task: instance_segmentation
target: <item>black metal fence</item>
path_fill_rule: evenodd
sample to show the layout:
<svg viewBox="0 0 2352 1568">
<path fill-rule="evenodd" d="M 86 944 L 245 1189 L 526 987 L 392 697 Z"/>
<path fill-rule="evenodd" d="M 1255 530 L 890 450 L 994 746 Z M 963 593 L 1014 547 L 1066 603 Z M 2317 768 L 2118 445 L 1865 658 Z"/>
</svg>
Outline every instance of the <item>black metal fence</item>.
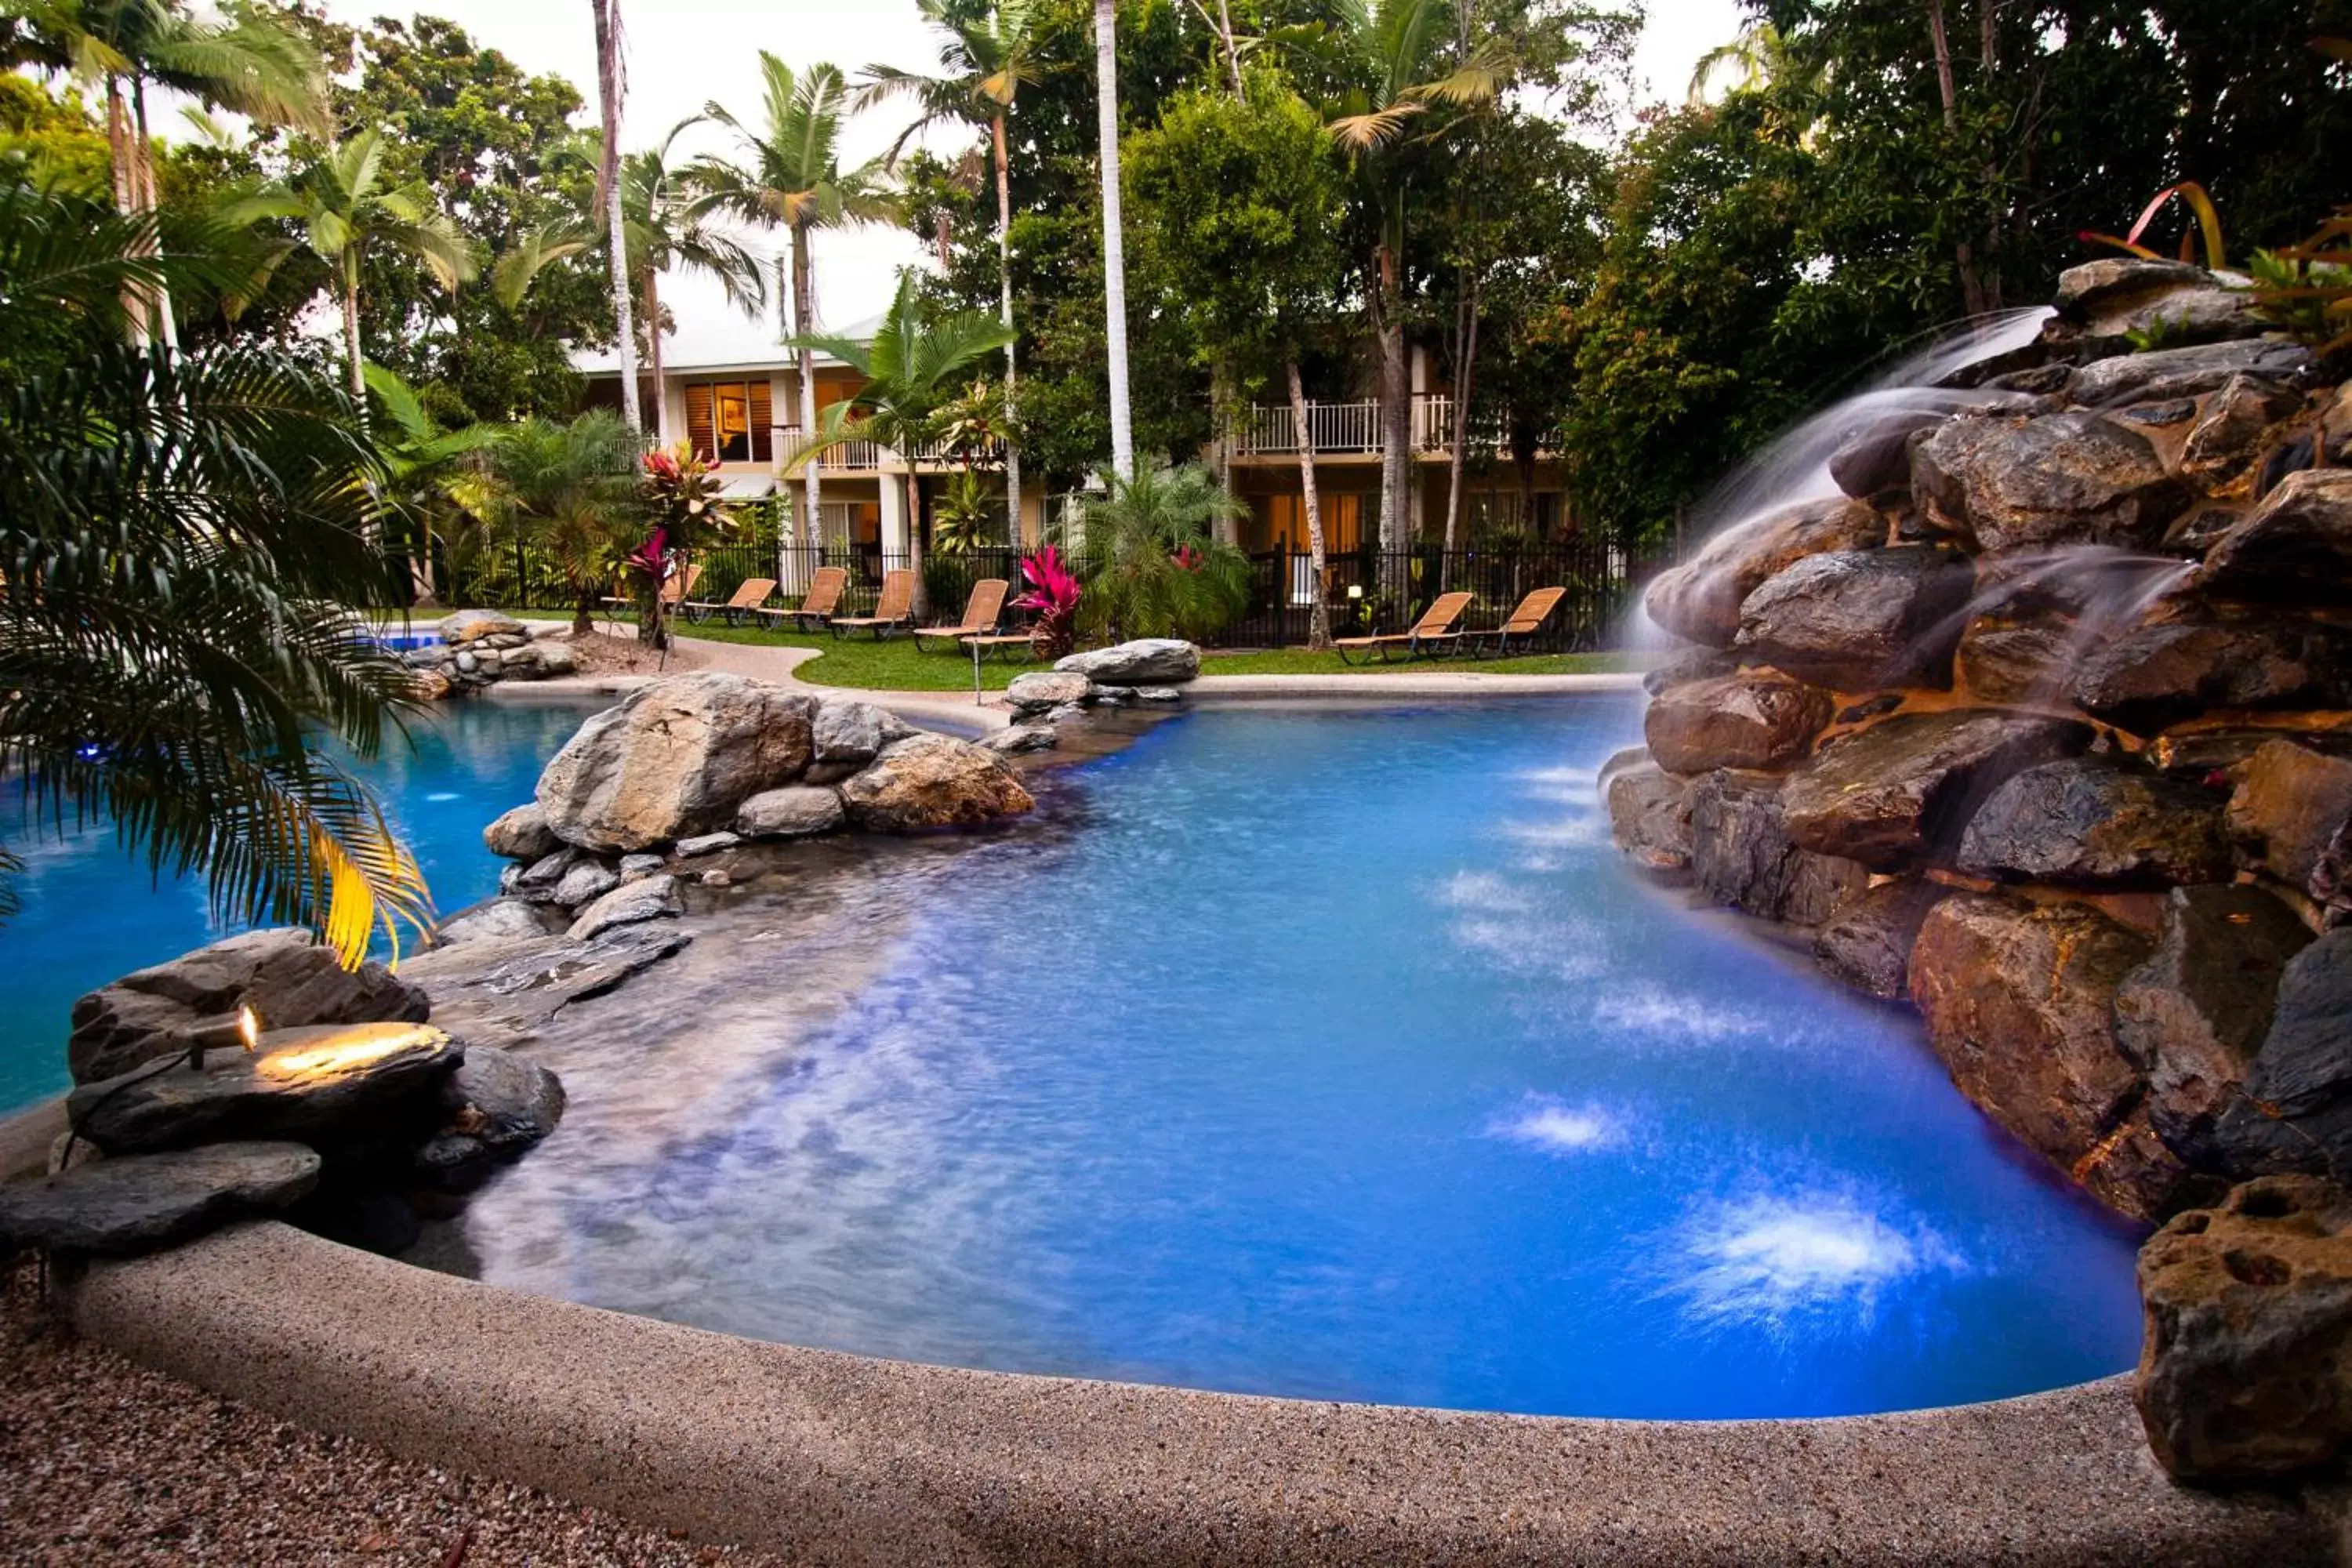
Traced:
<svg viewBox="0 0 2352 1568">
<path fill-rule="evenodd" d="M 1530 646 L 1548 652 L 1589 651 L 1609 647 L 1620 636 L 1638 587 L 1667 562 L 1670 547 L 1588 537 L 1539 544 L 1450 552 L 1435 546 L 1402 552 L 1360 551 L 1328 556 L 1319 588 L 1339 637 L 1404 629 L 1446 591 L 1474 595 L 1461 626 L 1476 631 L 1498 626 L 1528 593 L 1557 585 L 1567 594 Z M 838 614 L 869 614 L 887 572 L 910 564 L 904 555 L 865 546 L 780 545 L 772 528 L 743 530 L 729 542 L 696 552 L 692 602 L 724 604 L 748 581 L 773 580 L 769 605 L 800 604 L 822 566 L 840 567 L 847 574 Z M 1228 647 L 1286 647 L 1307 643 L 1318 581 L 1307 553 L 1278 549 L 1251 554 L 1251 592 L 1245 609 L 1213 643 Z M 435 586 L 443 602 L 505 607 L 569 608 L 573 592 L 551 565 L 520 551 L 492 552 L 454 572 L 436 557 Z M 1020 550 L 993 545 L 954 554 L 929 552 L 918 563 L 930 618 L 948 621 L 960 613 L 973 584 L 987 577 L 1006 579 L 1015 597 L 1024 590 Z M 389 564 L 395 603 L 406 602 L 412 579 L 408 558 L 400 555 Z"/>
</svg>

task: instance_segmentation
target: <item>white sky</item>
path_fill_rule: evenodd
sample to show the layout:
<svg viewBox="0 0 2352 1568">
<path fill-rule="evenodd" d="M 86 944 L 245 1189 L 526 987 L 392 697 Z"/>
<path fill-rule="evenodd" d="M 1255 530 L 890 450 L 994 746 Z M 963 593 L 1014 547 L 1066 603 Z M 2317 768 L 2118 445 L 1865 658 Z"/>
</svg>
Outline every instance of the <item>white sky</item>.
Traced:
<svg viewBox="0 0 2352 1568">
<path fill-rule="evenodd" d="M 714 98 L 748 121 L 759 112 L 758 49 L 766 47 L 796 66 L 828 59 L 852 73 L 873 61 L 924 71 L 936 66 L 936 47 L 910 0 L 622 0 L 630 72 L 624 146 L 641 148 Z M 441 0 L 417 8 L 447 17 L 531 73 L 560 73 L 580 89 L 595 114 L 593 28 L 587 0 Z M 888 301 L 898 268 L 922 260 L 925 251 L 902 231 L 876 229 L 824 235 L 817 241 L 817 302 L 829 323 L 843 326 L 879 313 Z M 1643 99 L 1680 100 L 1697 57 L 1733 36 L 1740 23 L 1737 0 L 1650 0 L 1650 22 L 1633 62 Z M 775 340 L 773 321 L 755 326 L 729 306 L 715 286 L 696 279 L 667 281 L 663 293 L 678 326 L 666 347 L 670 363 L 686 364 L 731 359 Z M 901 122 L 886 108 L 852 122 L 845 153 L 852 162 L 880 153 Z M 329 13 L 349 24 L 410 9 L 388 0 L 327 0 Z M 688 152 L 724 149 L 726 133 L 712 126 L 691 133 Z"/>
</svg>

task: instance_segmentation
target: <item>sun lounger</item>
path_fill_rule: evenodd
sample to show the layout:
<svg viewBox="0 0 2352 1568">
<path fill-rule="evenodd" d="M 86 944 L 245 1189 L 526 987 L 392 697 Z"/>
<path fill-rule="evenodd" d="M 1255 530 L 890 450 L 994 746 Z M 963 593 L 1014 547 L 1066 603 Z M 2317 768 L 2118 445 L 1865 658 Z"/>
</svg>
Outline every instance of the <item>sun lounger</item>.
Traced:
<svg viewBox="0 0 2352 1568">
<path fill-rule="evenodd" d="M 766 578 L 746 579 L 725 603 L 710 601 L 688 601 L 681 605 L 688 620 L 698 624 L 716 615 L 722 616 L 729 625 L 740 624 L 741 616 L 755 611 L 776 588 L 776 580 Z"/>
<path fill-rule="evenodd" d="M 913 616 L 912 605 L 916 579 L 913 570 L 896 569 L 886 572 L 874 614 L 868 616 L 830 617 L 827 624 L 836 637 L 865 630 L 872 631 L 877 641 L 895 629 L 911 628 Z"/>
<path fill-rule="evenodd" d="M 804 629 L 822 625 L 833 616 L 847 580 L 847 571 L 835 565 L 816 568 L 809 587 L 799 607 L 761 607 L 753 611 L 761 621 Z"/>
<path fill-rule="evenodd" d="M 992 634 L 999 621 L 1009 585 L 1004 579 L 984 579 L 974 582 L 960 621 L 952 625 L 915 629 L 913 634 L 919 647 L 927 639 L 940 639 L 952 647 L 965 637 Z"/>
<path fill-rule="evenodd" d="M 1515 639 L 1521 652 L 1525 651 L 1566 595 L 1564 587 L 1553 586 L 1529 592 L 1503 625 L 1492 630 L 1469 633 L 1464 646 L 1479 657 L 1507 657 L 1512 650 Z"/>
<path fill-rule="evenodd" d="M 1386 663 L 1395 652 L 1408 658 L 1443 647 L 1448 654 L 1457 650 L 1465 635 L 1454 627 L 1474 596 L 1465 591 L 1442 595 L 1407 632 L 1335 639 L 1335 646 L 1344 663 L 1355 662 L 1351 655 L 1378 656 Z"/>
<path fill-rule="evenodd" d="M 677 609 L 698 582 L 704 569 L 698 564 L 688 564 L 683 571 L 672 576 L 665 583 L 661 595 L 665 609 Z M 616 612 L 633 608 L 638 603 L 634 595 L 625 593 L 606 596 L 604 601 L 608 609 Z M 618 579 L 615 585 L 625 590 L 631 575 L 625 571 Z"/>
</svg>

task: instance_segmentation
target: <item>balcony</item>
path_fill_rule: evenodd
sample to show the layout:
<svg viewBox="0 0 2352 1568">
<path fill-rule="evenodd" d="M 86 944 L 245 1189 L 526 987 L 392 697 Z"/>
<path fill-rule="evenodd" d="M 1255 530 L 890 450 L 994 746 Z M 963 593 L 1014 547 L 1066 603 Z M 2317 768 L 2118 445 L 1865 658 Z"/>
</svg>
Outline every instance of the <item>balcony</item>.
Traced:
<svg viewBox="0 0 2352 1568">
<path fill-rule="evenodd" d="M 822 472 L 866 474 L 905 470 L 908 461 L 895 449 L 873 440 L 850 440 L 824 453 L 820 459 Z M 962 468 L 964 458 L 940 442 L 920 445 L 914 452 L 913 462 L 918 470 L 938 471 Z M 788 466 L 796 458 L 803 445 L 801 426 L 794 425 L 778 425 L 774 427 L 780 465 Z M 1002 460 L 1003 443 L 992 443 L 975 459 L 986 465 Z"/>
<path fill-rule="evenodd" d="M 1307 406 L 1307 429 L 1318 457 L 1378 454 L 1382 447 L 1381 404 L 1375 399 L 1337 403 L 1310 401 Z M 1254 405 L 1228 431 L 1234 458 L 1295 457 L 1298 451 L 1292 412 L 1288 405 Z M 1409 448 L 1424 455 L 1446 452 L 1454 436 L 1454 401 L 1450 395 L 1417 395 L 1412 398 Z M 1474 429 L 1473 436 L 1498 445 L 1505 435 L 1499 426 Z"/>
</svg>

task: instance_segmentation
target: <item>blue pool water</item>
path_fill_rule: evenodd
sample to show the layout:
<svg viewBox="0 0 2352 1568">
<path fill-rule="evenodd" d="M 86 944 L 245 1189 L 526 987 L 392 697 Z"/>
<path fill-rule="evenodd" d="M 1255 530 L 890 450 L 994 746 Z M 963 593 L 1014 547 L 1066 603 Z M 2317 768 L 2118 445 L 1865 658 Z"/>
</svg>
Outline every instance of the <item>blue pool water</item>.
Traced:
<svg viewBox="0 0 2352 1568">
<path fill-rule="evenodd" d="M 78 996 L 131 970 L 165 960 L 227 932 L 210 924 L 202 884 L 191 881 L 152 886 L 142 865 L 127 857 L 106 829 L 58 839 L 26 831 L 22 790 L 12 784 L 0 792 L 0 823 L 28 865 L 18 883 L 24 908 L 0 929 L 0 1114 L 68 1088 L 63 1048 L 71 1005 Z M 539 769 L 577 726 L 584 710 L 574 706 L 477 703 L 444 704 L 409 721 L 407 740 L 388 733 L 382 755 L 359 768 L 380 790 L 394 823 L 415 852 L 440 908 L 455 910 L 494 892 L 500 863 L 482 847 L 479 830 L 496 814 L 530 797 Z"/>
<path fill-rule="evenodd" d="M 1620 863 L 1592 800 L 1595 766 L 1635 725 L 1629 703 L 1586 700 L 1412 711 L 1200 711 L 1052 784 L 1039 817 L 976 848 L 875 869 L 843 897 L 844 921 L 885 931 L 872 976 L 811 1037 L 768 1021 L 846 950 L 744 920 L 733 952 L 697 942 L 694 1006 L 605 1027 L 559 1063 L 575 1094 L 565 1128 L 476 1201 L 466 1233 L 488 1279 L 761 1338 L 944 1363 L 1274 1394 L 1539 1413 L 1666 1417 L 1824 1415 L 1933 1405 L 2042 1390 L 2127 1367 L 2138 1342 L 2130 1230 L 2051 1176 L 1958 1097 L 1906 1015 L 1859 1001 L 1642 883 Z"/>
</svg>

